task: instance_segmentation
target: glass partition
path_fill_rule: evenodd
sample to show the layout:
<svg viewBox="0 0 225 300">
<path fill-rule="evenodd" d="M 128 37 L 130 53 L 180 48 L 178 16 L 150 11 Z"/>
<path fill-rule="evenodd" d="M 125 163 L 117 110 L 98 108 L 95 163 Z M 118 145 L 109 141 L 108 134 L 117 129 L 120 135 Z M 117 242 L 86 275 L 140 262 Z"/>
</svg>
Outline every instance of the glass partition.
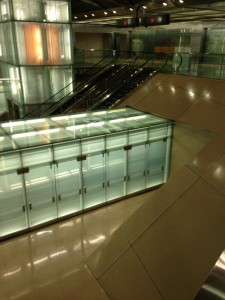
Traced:
<svg viewBox="0 0 225 300">
<path fill-rule="evenodd" d="M 172 135 L 172 122 L 163 118 L 129 108 L 124 108 L 115 110 L 99 111 L 48 118 L 13 121 L 0 124 L 0 149 L 1 153 L 0 162 L 0 195 L 0 239 L 19 232 L 32 229 L 50 222 L 54 222 L 61 219 L 107 203 L 135 193 L 139 193 L 151 188 L 159 186 L 167 180 L 168 175 Z"/>
</svg>

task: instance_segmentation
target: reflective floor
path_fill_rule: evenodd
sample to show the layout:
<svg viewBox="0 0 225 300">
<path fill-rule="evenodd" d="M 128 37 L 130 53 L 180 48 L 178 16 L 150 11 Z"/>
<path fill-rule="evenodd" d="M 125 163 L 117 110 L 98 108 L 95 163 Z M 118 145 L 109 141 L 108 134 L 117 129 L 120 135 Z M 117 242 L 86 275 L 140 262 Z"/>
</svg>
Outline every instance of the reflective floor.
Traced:
<svg viewBox="0 0 225 300">
<path fill-rule="evenodd" d="M 104 291 L 100 289 L 93 276 L 84 263 L 84 257 L 90 254 L 128 218 L 145 200 L 148 193 L 127 199 L 72 218 L 64 221 L 41 229 L 0 243 L 0 299 L 29 299 L 56 300 L 60 299 L 67 300 L 75 299 L 79 300 L 86 299 L 108 299 Z"/>
</svg>

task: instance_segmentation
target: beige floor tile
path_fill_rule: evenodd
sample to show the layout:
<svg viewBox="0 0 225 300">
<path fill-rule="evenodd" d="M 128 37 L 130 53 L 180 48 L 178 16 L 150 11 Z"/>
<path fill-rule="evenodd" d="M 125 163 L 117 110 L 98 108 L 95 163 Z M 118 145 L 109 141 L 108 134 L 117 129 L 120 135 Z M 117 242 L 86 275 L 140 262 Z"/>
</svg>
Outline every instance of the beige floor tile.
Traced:
<svg viewBox="0 0 225 300">
<path fill-rule="evenodd" d="M 98 209 L 89 212 L 34 231 L 2 242 L 0 244 L 0 299 L 41 300 L 67 300 L 78 299 L 103 300 L 107 299 L 106 295 L 101 289 L 88 268 L 84 265 L 80 271 L 79 266 L 84 261 L 84 256 L 93 253 L 96 248 L 109 236 L 143 203 L 141 199 L 126 199 Z M 87 288 L 89 285 L 94 287 L 89 290 Z"/>
<path fill-rule="evenodd" d="M 148 95 L 142 98 L 142 100 L 136 103 L 135 107 L 138 109 L 144 110 L 148 112 L 152 113 L 171 119 L 176 120 L 180 114 L 181 114 L 193 104 L 197 100 L 199 96 L 191 92 L 185 90 L 174 85 L 166 83 L 163 83 L 158 86 Z"/>
<path fill-rule="evenodd" d="M 197 173 L 200 177 L 203 174 L 208 166 L 218 160 L 221 156 L 225 154 L 225 137 L 223 136 L 218 136 L 210 141 L 198 154 L 198 155 L 193 158 L 192 159 L 187 165 L 190 169 Z"/>
<path fill-rule="evenodd" d="M 215 161 L 209 165 L 202 177 L 208 182 L 225 195 L 225 147 L 224 150 L 224 154 L 219 160 Z M 224 200 L 225 202 L 225 198 L 224 196 Z"/>
<path fill-rule="evenodd" d="M 211 100 L 218 103 L 225 105 L 225 101 L 224 94 L 225 84 L 224 80 L 213 80 L 213 85 L 210 85 L 210 91 L 208 97 Z"/>
<path fill-rule="evenodd" d="M 211 93 L 215 83 L 215 80 L 210 79 L 206 78 L 202 78 L 186 76 L 172 75 L 172 76 L 166 79 L 167 82 L 176 86 L 184 89 L 193 93 L 195 93 L 202 96 L 203 97 L 209 98 L 211 95 Z"/>
<path fill-rule="evenodd" d="M 192 299 L 198 291 L 200 287 L 204 282 L 214 264 L 224 248 L 224 230 L 220 230 L 225 227 L 225 205 L 224 196 L 210 185 L 200 179 L 196 183 L 189 188 L 170 209 L 157 220 L 133 246 L 137 254 L 145 266 L 151 277 L 163 295 L 164 299 L 171 300 L 177 299 L 188 300 Z"/>
<path fill-rule="evenodd" d="M 100 279 L 100 283 L 106 291 L 110 298 L 110 299 L 123 300 L 135 300 L 139 299 L 144 300 L 150 299 L 154 300 L 158 300 L 163 299 L 143 266 L 138 258 L 135 254 L 131 248 L 122 255 Z"/>
<path fill-rule="evenodd" d="M 225 106 L 214 102 L 209 100 L 205 98 L 199 98 L 198 100 L 176 119 L 178 121 L 202 128 L 217 132 L 223 132 L 225 129 L 225 124 L 224 120 L 225 112 Z"/>
<path fill-rule="evenodd" d="M 105 300 L 109 299 L 104 290 L 103 290 L 86 265 L 81 263 L 71 270 L 63 274 L 58 278 L 54 280 L 49 280 L 44 283 L 35 287 L 38 293 L 39 300 L 47 299 L 50 300 L 78 300 L 76 299 L 83 300 Z"/>
<path fill-rule="evenodd" d="M 89 267 L 98 279 L 130 246 L 130 244 L 126 238 L 121 230 L 122 229 L 118 229 L 112 236 L 108 237 L 107 242 L 103 243 L 99 249 L 91 255 L 88 257 L 86 257 L 86 261 Z"/>
<path fill-rule="evenodd" d="M 121 227 L 130 243 L 133 244 L 147 229 L 152 224 L 183 194 L 198 179 L 198 176 L 187 168 L 184 168 L 178 172 L 163 186 L 159 189 L 153 194 L 150 193 L 147 200 L 145 202 Z"/>
<path fill-rule="evenodd" d="M 210 133 L 208 130 L 205 130 L 191 126 L 184 125 L 176 122 L 173 129 L 172 149 L 170 167 L 170 175 L 178 171 L 182 167 L 187 164 L 191 161 L 193 161 L 193 157 L 195 157 L 200 150 L 207 147 L 208 143 L 214 138 L 215 134 Z"/>
</svg>

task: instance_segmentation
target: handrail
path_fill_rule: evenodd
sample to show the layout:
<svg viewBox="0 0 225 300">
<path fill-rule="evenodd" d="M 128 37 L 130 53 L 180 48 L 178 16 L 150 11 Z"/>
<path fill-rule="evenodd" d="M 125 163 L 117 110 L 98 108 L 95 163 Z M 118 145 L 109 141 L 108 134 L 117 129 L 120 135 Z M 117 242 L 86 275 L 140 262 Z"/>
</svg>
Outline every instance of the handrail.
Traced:
<svg viewBox="0 0 225 300">
<path fill-rule="evenodd" d="M 26 118 L 32 117 L 35 113 L 36 112 L 40 111 L 40 108 L 46 106 L 46 104 L 51 103 L 51 102 L 56 96 L 60 94 L 64 91 L 70 86 L 73 86 L 74 82 L 75 84 L 72 91 L 66 95 L 62 97 L 56 102 L 54 102 L 54 104 L 63 99 L 72 93 L 73 93 L 74 90 L 86 85 L 90 80 L 89 78 L 80 83 L 76 84 L 76 79 L 71 82 L 61 89 L 56 93 L 43 102 L 37 107 L 27 114 L 23 116 L 24 120 Z M 97 63 L 88 69 L 85 73 L 85 75 L 89 73 L 92 70 L 100 65 L 104 60 L 109 59 L 109 57 L 106 57 L 102 59 Z M 112 58 L 112 61 L 109 63 L 111 63 L 116 60 L 116 58 Z"/>
<path fill-rule="evenodd" d="M 122 84 L 117 84 L 117 85 L 113 90 L 110 86 L 110 92 L 109 90 L 104 93 L 105 95 L 106 93 L 107 97 L 104 97 L 104 94 L 102 99 L 100 99 L 91 106 L 88 108 L 88 112 L 90 109 L 90 111 L 97 108 L 97 107 L 116 92 L 122 87 L 128 83 L 136 77 L 142 70 L 143 66 L 144 67 L 151 61 L 155 58 L 155 56 L 151 56 L 149 59 L 148 55 L 146 56 L 145 54 L 146 61 L 141 65 L 140 65 L 138 70 L 135 71 L 138 71 L 133 74 L 136 75 L 131 78 L 132 77 L 127 77 L 126 80 L 124 80 Z"/>
<path fill-rule="evenodd" d="M 68 101 L 72 98 L 67 95 L 64 97 L 59 101 L 53 104 L 54 105 L 45 111 L 45 112 L 40 115 L 42 116 L 49 115 L 53 113 L 57 110 L 60 110 L 60 114 L 62 112 L 62 108 L 64 104 L 66 105 Z M 78 101 L 76 101 L 76 104 L 78 104 L 83 101 L 84 101 L 84 97 L 86 97 L 90 95 L 91 92 L 93 96 L 93 94 L 94 92 L 99 90 L 103 86 L 104 86 L 106 82 L 105 78 L 104 81 L 101 81 L 91 88 L 88 89 L 88 93 L 87 91 L 82 98 Z M 106 70 L 115 65 L 115 61 L 113 61 L 102 70 L 99 74 L 100 75 Z M 126 63 L 121 66 L 121 68 L 124 68 L 135 62 L 135 60 L 131 59 L 129 59 Z M 74 94 L 72 94 L 73 98 L 75 97 L 75 99 L 81 90 L 82 92 L 82 89 L 77 89 L 76 87 L 76 90 Z M 84 89 L 87 90 L 88 84 L 90 82 L 85 82 L 83 85 Z M 91 78 L 90 83 L 93 79 L 95 78 Z"/>
<path fill-rule="evenodd" d="M 137 62 L 145 57 L 151 56 L 152 65 L 156 67 L 163 71 L 184 75 L 221 79 L 225 79 L 225 63 L 224 54 L 213 54 L 207 53 L 203 54 L 183 53 L 178 52 L 174 53 L 158 53 L 148 54 L 143 52 L 136 56 L 132 59 Z M 23 117 L 25 118 L 32 116 L 32 112 L 41 112 L 43 115 L 44 109 L 40 109 L 40 107 L 43 108 L 49 105 L 49 106 L 58 104 L 65 101 L 72 96 L 76 96 L 76 89 L 78 93 L 91 79 L 88 79 L 82 83 L 76 84 L 71 90 L 71 91 L 61 98 L 53 103 L 52 104 L 52 100 L 62 93 L 66 91 L 72 84 L 72 83 L 69 84 L 54 95 L 42 103 L 31 112 Z M 102 63 L 107 58 L 103 58 L 96 64 L 86 71 L 89 72 Z M 114 60 L 119 59 L 117 52 L 114 59 Z M 132 53 L 127 52 L 126 54 L 130 55 L 132 58 Z"/>
</svg>

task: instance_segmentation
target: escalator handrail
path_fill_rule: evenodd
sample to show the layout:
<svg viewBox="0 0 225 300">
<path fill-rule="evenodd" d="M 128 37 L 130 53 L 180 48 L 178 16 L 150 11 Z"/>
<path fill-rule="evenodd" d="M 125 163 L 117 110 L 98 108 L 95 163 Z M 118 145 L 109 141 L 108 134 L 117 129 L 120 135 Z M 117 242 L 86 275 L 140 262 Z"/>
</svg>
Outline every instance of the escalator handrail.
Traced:
<svg viewBox="0 0 225 300">
<path fill-rule="evenodd" d="M 50 103 L 52 99 L 63 91 L 71 85 L 72 85 L 75 83 L 76 79 L 74 80 L 61 89 L 56 93 L 43 102 L 37 107 L 33 110 L 24 116 L 23 115 L 24 120 L 25 118 L 29 118 L 29 116 L 32 116 L 35 111 L 37 111 L 41 108 L 39 107 L 45 106 L 49 101 Z M 88 79 L 76 85 L 75 86 L 71 92 L 64 96 L 56 102 L 54 102 L 54 104 L 60 101 L 66 97 L 72 92 L 76 89 L 77 89 L 82 86 L 85 86 L 88 82 L 90 79 L 89 77 Z M 85 73 L 86 74 L 95 68 L 105 60 L 109 58 L 106 57 L 102 59 L 97 63 L 88 69 Z M 107 68 L 109 64 L 110 64 L 114 61 L 118 59 L 117 58 L 113 58 L 107 66 L 104 67 Z M 93 77 L 92 78 L 93 80 Z"/>
</svg>

